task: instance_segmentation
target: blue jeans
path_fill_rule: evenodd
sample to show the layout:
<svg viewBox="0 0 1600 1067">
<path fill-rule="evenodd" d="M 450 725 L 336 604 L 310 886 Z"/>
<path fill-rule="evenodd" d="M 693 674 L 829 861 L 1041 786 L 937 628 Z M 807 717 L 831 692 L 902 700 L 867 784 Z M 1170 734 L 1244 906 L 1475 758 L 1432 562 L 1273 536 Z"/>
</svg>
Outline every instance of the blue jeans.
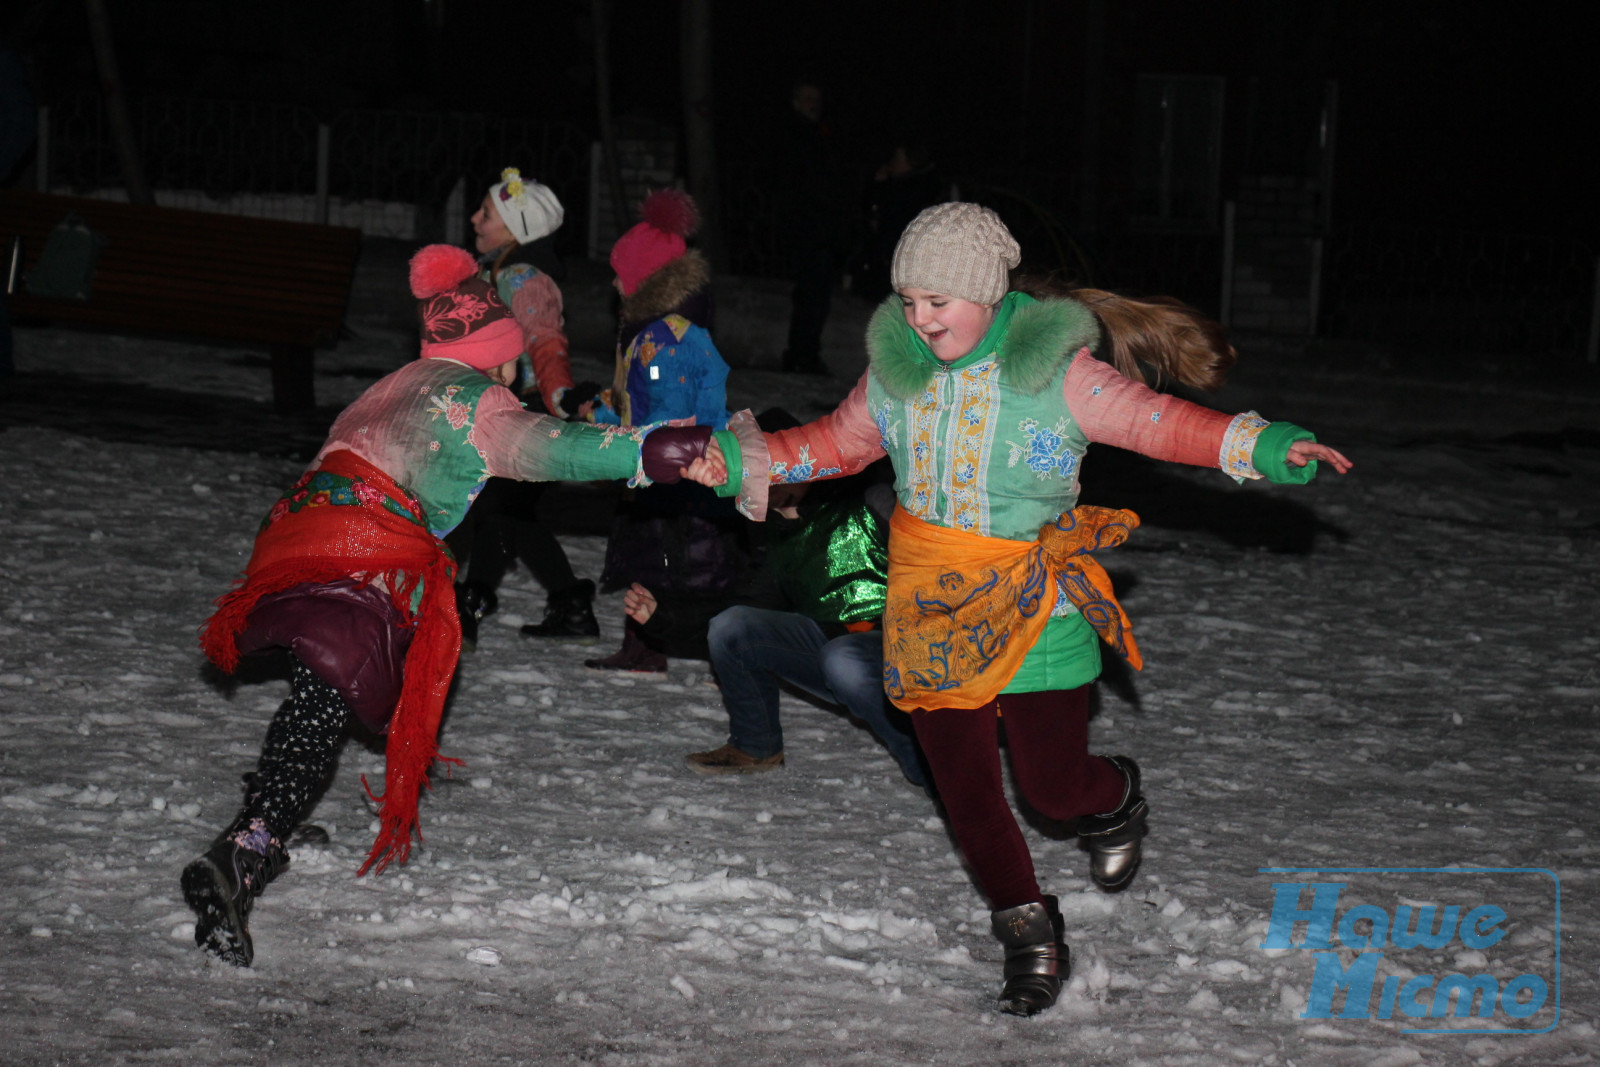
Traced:
<svg viewBox="0 0 1600 1067">
<path fill-rule="evenodd" d="M 918 787 L 926 788 L 927 777 L 908 715 L 891 706 L 883 691 L 881 631 L 850 633 L 829 641 L 818 623 L 800 614 L 736 605 L 711 619 L 708 635 L 710 655 L 731 721 L 729 743 L 755 758 L 766 758 L 784 750 L 779 712 L 779 682 L 786 682 L 828 703 L 839 704 L 867 725 L 899 763 L 906 778 Z"/>
</svg>

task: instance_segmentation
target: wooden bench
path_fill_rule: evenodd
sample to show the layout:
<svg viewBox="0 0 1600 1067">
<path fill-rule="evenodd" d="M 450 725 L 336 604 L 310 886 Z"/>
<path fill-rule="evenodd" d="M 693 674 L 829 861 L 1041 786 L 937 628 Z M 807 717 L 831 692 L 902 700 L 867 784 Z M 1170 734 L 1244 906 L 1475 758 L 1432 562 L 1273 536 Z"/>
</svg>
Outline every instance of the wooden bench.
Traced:
<svg viewBox="0 0 1600 1067">
<path fill-rule="evenodd" d="M 266 345 L 270 353 L 274 404 L 282 413 L 314 407 L 313 349 L 335 343 L 340 335 L 360 245 L 360 232 L 354 229 L 251 218 L 13 190 L 0 190 L 0 247 L 8 251 L 17 236 L 22 240 L 24 274 L 37 259 L 51 230 L 71 212 L 109 239 L 99 256 L 87 301 L 30 295 L 22 283 L 10 297 L 12 316 L 120 330 Z"/>
</svg>

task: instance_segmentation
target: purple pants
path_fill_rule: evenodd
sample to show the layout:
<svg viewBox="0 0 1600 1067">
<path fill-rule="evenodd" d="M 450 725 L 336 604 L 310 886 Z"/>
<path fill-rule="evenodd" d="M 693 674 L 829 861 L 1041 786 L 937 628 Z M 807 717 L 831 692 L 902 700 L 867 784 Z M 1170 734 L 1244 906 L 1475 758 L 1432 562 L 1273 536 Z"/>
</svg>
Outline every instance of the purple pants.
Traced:
<svg viewBox="0 0 1600 1067">
<path fill-rule="evenodd" d="M 1114 810 L 1122 800 L 1126 780 L 1109 762 L 1088 753 L 1089 685 L 1070 690 L 1003 695 L 978 709 L 943 709 L 913 712 L 911 719 L 957 842 L 993 911 L 1040 901 L 1041 895 L 1030 853 L 1004 791 L 998 744 L 998 729 L 1003 717 L 1014 777 L 1020 791 L 1036 811 L 1058 822 Z"/>
</svg>

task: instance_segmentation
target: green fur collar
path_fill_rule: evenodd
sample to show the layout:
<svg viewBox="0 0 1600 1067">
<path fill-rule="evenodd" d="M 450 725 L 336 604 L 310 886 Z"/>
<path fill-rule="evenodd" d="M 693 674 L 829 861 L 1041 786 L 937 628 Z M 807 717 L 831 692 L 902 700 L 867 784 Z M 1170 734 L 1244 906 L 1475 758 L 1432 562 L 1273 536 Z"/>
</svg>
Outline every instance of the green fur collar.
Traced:
<svg viewBox="0 0 1600 1067">
<path fill-rule="evenodd" d="M 1010 309 L 1009 322 L 997 316 L 996 326 L 973 353 L 950 365 L 958 369 L 992 356 L 1001 364 L 1001 384 L 1034 396 L 1051 382 L 1063 363 L 1085 345 L 1096 346 L 1100 324 L 1086 305 L 1067 297 L 1040 301 L 1013 291 L 1004 298 Z M 867 346 L 871 368 L 890 395 L 904 401 L 924 391 L 942 364 L 905 323 L 899 297 L 893 294 L 875 311 L 867 330 Z"/>
</svg>

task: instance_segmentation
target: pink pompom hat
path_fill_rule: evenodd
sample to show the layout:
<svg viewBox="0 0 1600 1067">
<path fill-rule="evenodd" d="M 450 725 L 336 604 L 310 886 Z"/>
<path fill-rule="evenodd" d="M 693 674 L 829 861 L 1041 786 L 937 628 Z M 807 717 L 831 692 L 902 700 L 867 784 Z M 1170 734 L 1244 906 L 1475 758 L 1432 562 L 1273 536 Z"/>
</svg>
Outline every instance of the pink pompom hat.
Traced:
<svg viewBox="0 0 1600 1067">
<path fill-rule="evenodd" d="M 436 244 L 421 248 L 410 262 L 410 288 L 419 302 L 423 358 L 448 358 L 479 370 L 490 370 L 518 357 L 523 349 L 523 337 L 509 309 L 503 304 L 494 288 L 479 276 L 477 264 L 469 252 L 452 245 Z"/>
<path fill-rule="evenodd" d="M 649 276 L 682 256 L 687 248 L 686 239 L 698 229 L 699 217 L 697 205 L 688 193 L 675 189 L 663 189 L 650 194 L 642 205 L 640 222 L 623 234 L 614 245 L 609 257 L 610 265 L 620 281 L 623 295 L 632 295 Z"/>
</svg>

